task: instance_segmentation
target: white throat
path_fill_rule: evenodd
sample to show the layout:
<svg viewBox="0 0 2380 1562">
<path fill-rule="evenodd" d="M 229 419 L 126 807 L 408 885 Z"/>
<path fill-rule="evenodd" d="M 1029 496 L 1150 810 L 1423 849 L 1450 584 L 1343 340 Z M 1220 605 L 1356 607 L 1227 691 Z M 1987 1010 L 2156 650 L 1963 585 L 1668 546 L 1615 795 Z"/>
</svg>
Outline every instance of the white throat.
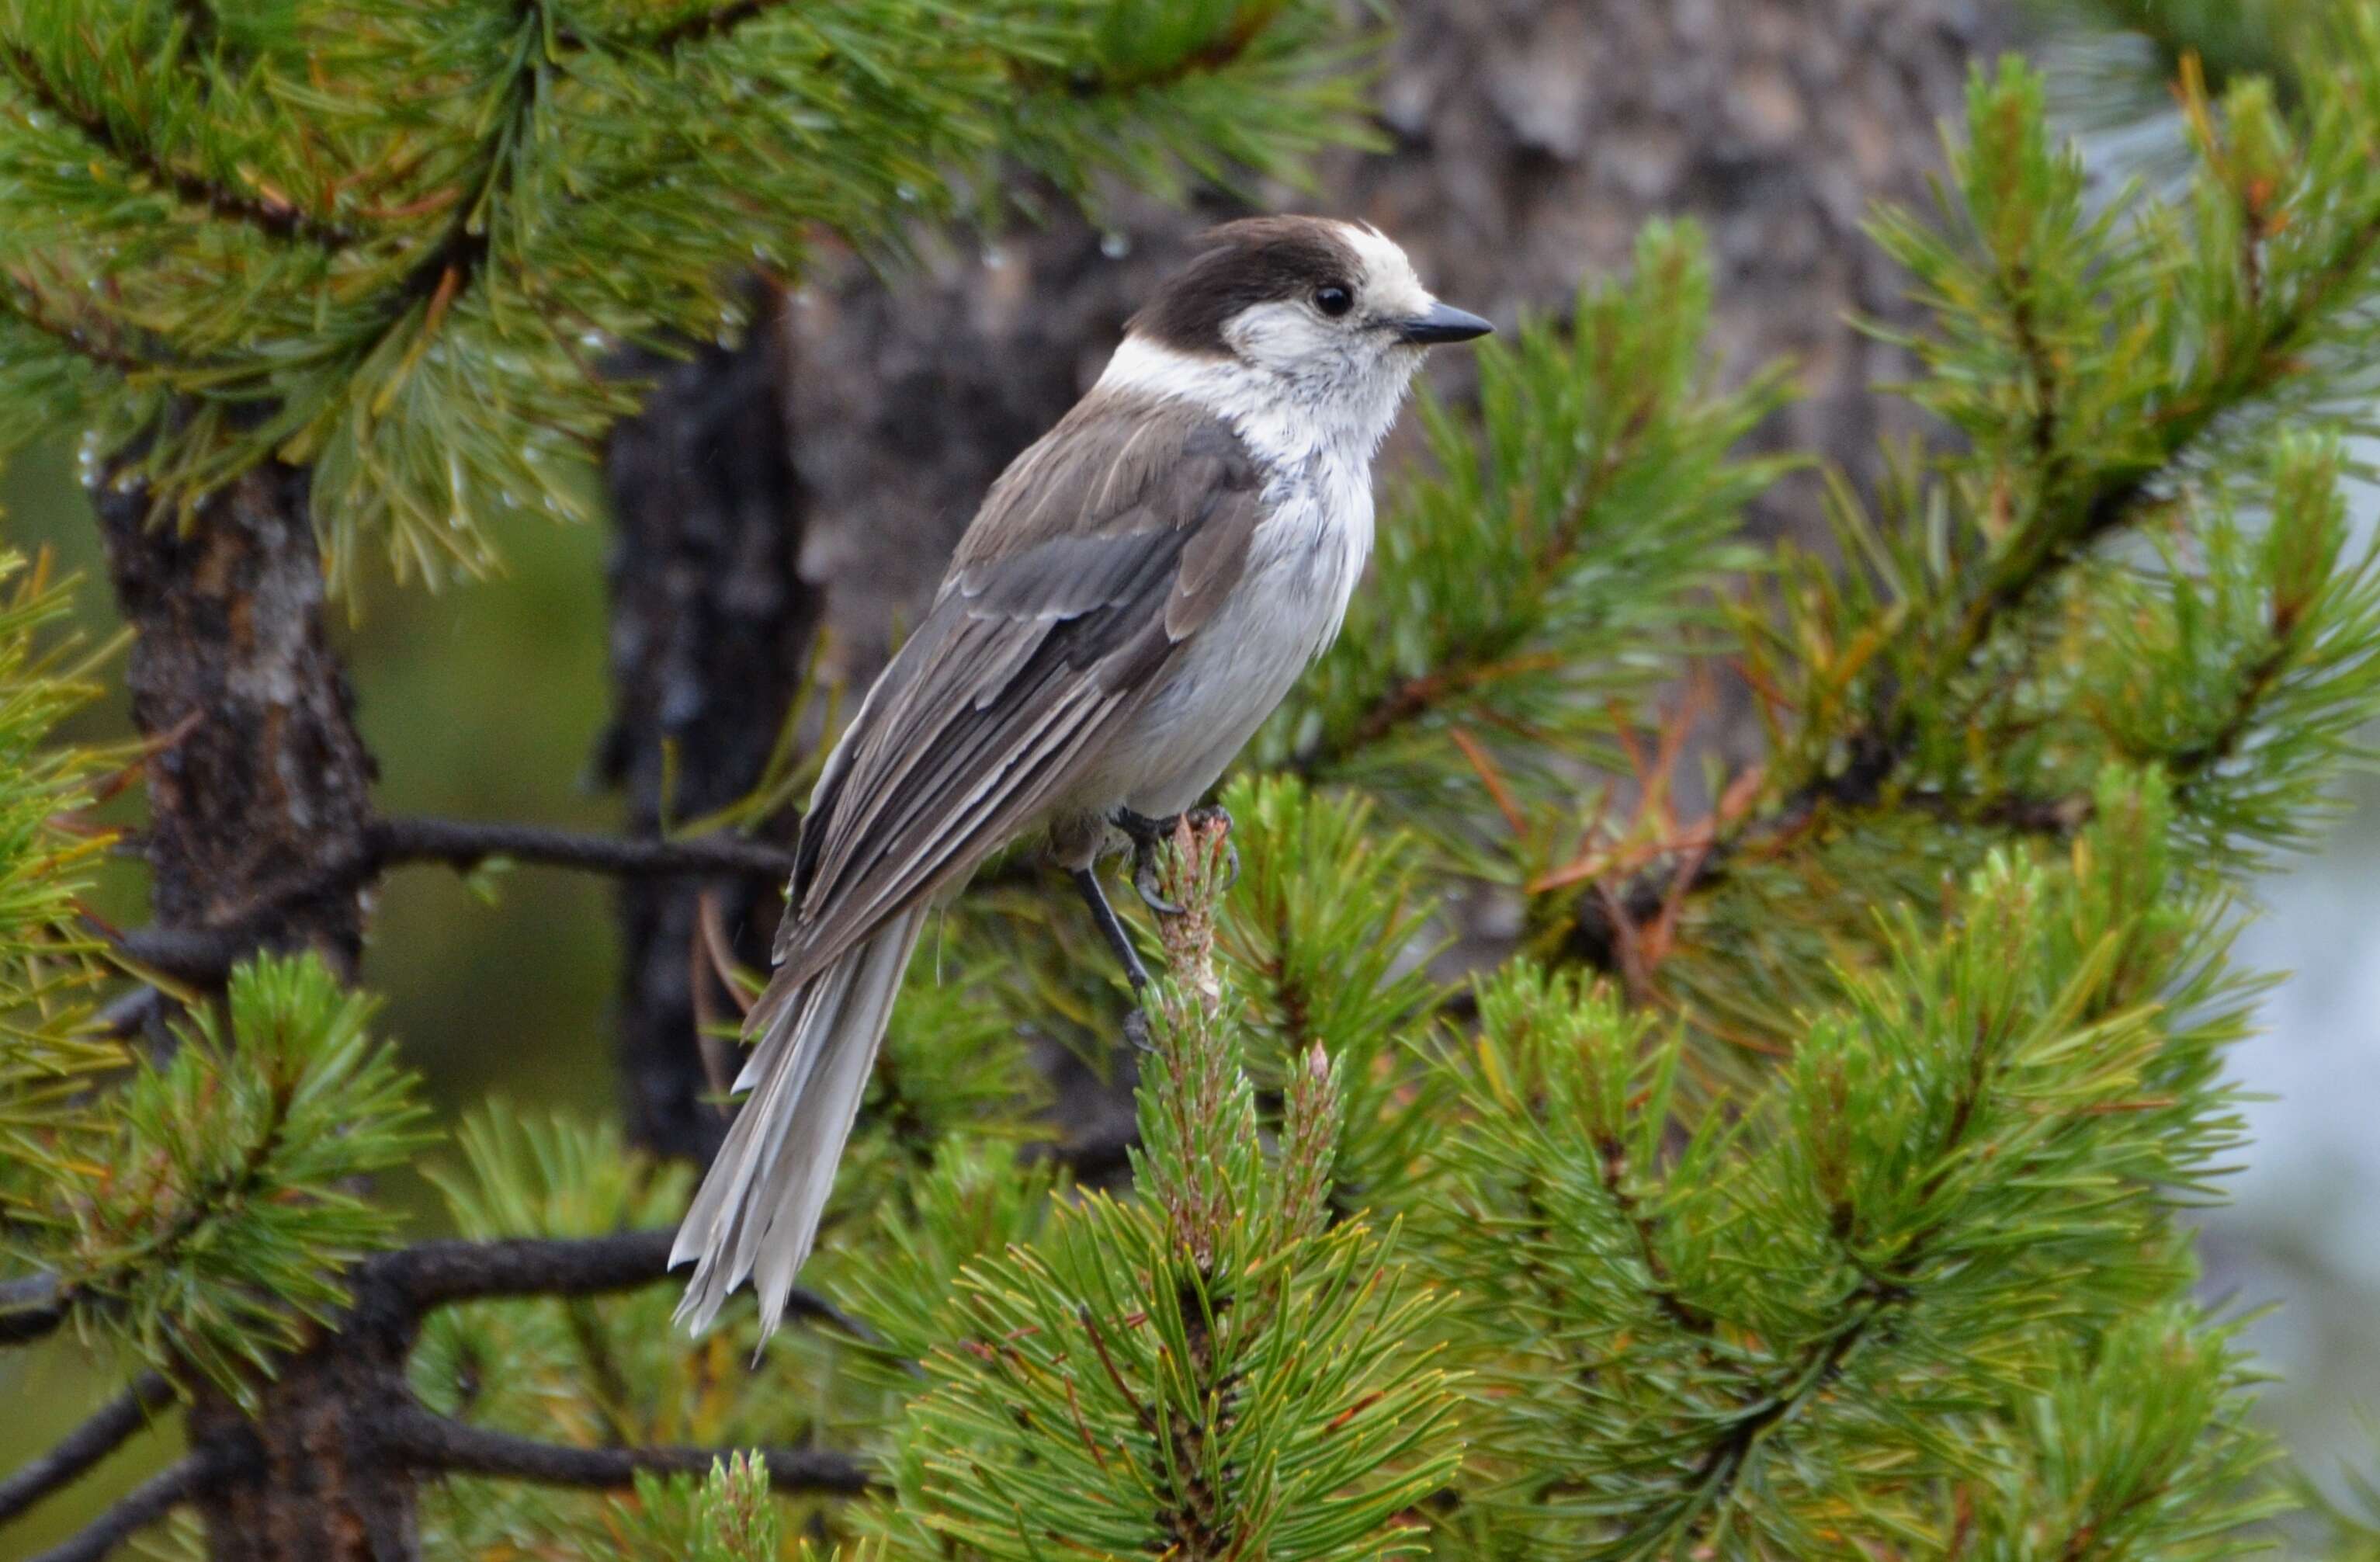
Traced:
<svg viewBox="0 0 2380 1562">
<path fill-rule="evenodd" d="M 1234 429 L 1261 465 L 1272 472 L 1320 464 L 1360 474 L 1367 484 L 1370 463 L 1391 426 L 1418 361 L 1418 354 L 1400 353 L 1360 374 L 1295 378 L 1240 359 L 1188 353 L 1128 335 L 1110 360 L 1096 388 L 1187 402 L 1217 415 Z"/>
</svg>

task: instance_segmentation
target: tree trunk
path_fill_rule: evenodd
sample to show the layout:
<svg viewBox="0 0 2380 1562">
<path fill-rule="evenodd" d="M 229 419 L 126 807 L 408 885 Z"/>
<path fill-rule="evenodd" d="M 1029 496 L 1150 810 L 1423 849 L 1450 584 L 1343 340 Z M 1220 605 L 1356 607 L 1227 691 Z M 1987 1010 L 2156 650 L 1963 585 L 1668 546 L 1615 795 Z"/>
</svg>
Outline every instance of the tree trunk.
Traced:
<svg viewBox="0 0 2380 1562">
<path fill-rule="evenodd" d="M 376 769 L 354 726 L 351 690 L 324 631 L 324 571 L 306 506 L 308 472 L 271 465 L 239 478 L 182 526 L 149 522 L 149 492 L 103 480 L 92 489 L 118 607 L 135 635 L 128 673 L 134 723 L 144 743 L 149 824 L 140 838 L 157 926 L 167 934 L 253 926 L 267 947 L 314 947 L 345 977 L 354 976 L 366 909 L 359 892 L 346 888 L 280 905 L 258 925 L 262 891 L 306 881 L 322 864 L 361 852 Z"/>
<path fill-rule="evenodd" d="M 745 799 L 761 780 L 803 676 L 820 616 L 820 593 L 798 571 L 804 516 L 780 413 L 785 363 L 772 294 L 748 343 L 737 352 L 710 348 L 666 373 L 641 416 L 616 428 L 607 449 L 616 532 L 609 569 L 613 715 L 598 763 L 606 781 L 625 789 L 630 833 L 656 836 L 665 821 L 692 821 Z M 636 1144 L 707 1162 L 725 1129 L 697 1037 L 698 987 L 715 1016 L 735 1014 L 696 953 L 703 899 L 710 897 L 740 961 L 764 969 L 782 899 L 772 879 L 624 879 L 616 889 L 623 947 L 618 1046 L 627 1130 Z M 791 816 L 772 822 L 777 839 L 790 836 Z"/>
<path fill-rule="evenodd" d="M 1803 397 L 1755 436 L 1757 447 L 1814 449 L 1859 477 L 1872 472 L 1886 417 L 1868 387 L 1907 367 L 1898 351 L 1858 332 L 1850 318 L 1908 319 L 1900 275 L 1858 229 L 1872 199 L 1920 201 L 1939 156 L 1938 122 L 1960 113 L 1966 68 L 2005 38 L 1999 8 L 1966 0 L 1409 0 L 1376 100 L 1391 151 L 1325 159 L 1317 194 L 1267 191 L 1267 204 L 1368 218 L 1401 241 L 1442 296 L 1511 324 L 1523 311 L 1564 311 L 1583 277 L 1619 270 L 1648 218 L 1690 215 L 1708 228 L 1718 277 L 1717 343 L 1735 377 L 1786 357 L 1797 361 Z M 656 485 L 646 464 L 613 462 L 629 538 L 662 537 L 657 554 L 626 561 L 637 571 L 701 564 L 669 542 L 680 507 L 722 515 L 783 516 L 798 539 L 798 581 L 769 632 L 783 659 L 770 696 L 780 699 L 811 626 L 826 628 L 820 671 L 864 690 L 901 622 L 913 621 L 983 492 L 1010 458 L 1056 421 L 1094 378 L 1130 311 L 1223 207 L 1185 214 L 1124 197 L 1103 233 L 1067 217 L 988 248 L 929 250 L 924 268 L 888 289 L 855 258 L 820 263 L 775 325 L 776 344 L 740 355 L 709 354 L 672 383 L 656 414 L 674 429 L 700 409 L 698 428 L 790 429 L 792 478 L 750 452 Z M 680 928 L 657 920 L 658 934 L 632 946 L 626 1048 L 641 1068 L 631 1098 L 683 1102 L 701 1089 L 691 1044 L 654 1041 L 686 1014 Z M 1816 483 L 1780 488 L 1752 519 L 1759 535 L 1819 533 Z M 686 707 L 711 713 L 675 728 L 686 757 L 719 743 L 698 732 L 726 714 L 694 678 Z M 1464 394 L 1470 355 L 1439 354 L 1441 389 Z M 747 738 L 776 731 L 776 709 L 751 702 Z M 729 770 L 703 796 L 733 796 L 747 772 Z M 765 375 L 750 360 L 762 353 L 802 372 Z M 1383 468 L 1412 454 L 1414 419 Z M 679 433 L 655 448 L 693 452 L 701 443 Z M 646 632 L 632 614 L 614 648 Z M 736 552 L 713 546 L 706 555 L 734 568 Z M 735 411 L 738 393 L 772 403 Z"/>
<path fill-rule="evenodd" d="M 410 1331 L 387 1335 L 352 1319 L 319 1346 L 280 1362 L 255 1420 L 212 1389 L 199 1397 L 187 1418 L 189 1444 L 222 1454 L 234 1472 L 205 1489 L 196 1504 L 207 1531 L 209 1562 L 414 1562 L 420 1556 L 417 1479 L 410 1467 L 380 1446 L 378 1432 L 409 1400 L 401 1388 Z"/>
<path fill-rule="evenodd" d="M 149 524 L 149 494 L 103 480 L 93 492 L 117 603 L 136 636 L 128 667 L 134 722 L 144 742 L 150 824 L 142 837 L 156 924 L 166 934 L 237 929 L 269 947 L 314 948 L 346 978 L 355 976 L 367 909 L 361 892 L 346 887 L 293 900 L 264 892 L 311 879 L 322 863 L 353 860 L 363 851 L 375 767 L 354 726 L 351 691 L 324 630 L 324 571 L 307 507 L 308 472 L 273 465 L 244 476 L 204 505 L 187 525 Z M 361 1446 L 382 1396 L 358 1393 L 360 1354 L 306 1352 L 283 1364 L 253 1421 L 218 1396 L 201 1397 L 188 1417 L 190 1445 L 238 1468 L 200 1500 L 213 1562 L 401 1562 L 417 1555 L 415 1478 Z"/>
</svg>

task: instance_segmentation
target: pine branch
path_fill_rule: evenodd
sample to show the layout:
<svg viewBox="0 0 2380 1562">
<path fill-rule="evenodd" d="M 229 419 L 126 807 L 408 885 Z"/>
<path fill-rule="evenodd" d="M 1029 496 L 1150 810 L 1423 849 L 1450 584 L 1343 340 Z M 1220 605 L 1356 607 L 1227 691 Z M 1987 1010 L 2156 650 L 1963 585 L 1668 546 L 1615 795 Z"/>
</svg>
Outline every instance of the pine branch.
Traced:
<svg viewBox="0 0 2380 1562">
<path fill-rule="evenodd" d="M 1402 677 L 1381 691 L 1338 742 L 1326 741 L 1294 756 L 1290 770 L 1308 779 L 1323 775 L 1349 755 L 1373 746 L 1476 686 L 1512 674 L 1512 661 L 1535 626 L 1515 615 L 1494 625 L 1477 640 L 1459 640 L 1441 647 L 1436 664 L 1426 673 Z M 1633 421 L 1604 453 L 1558 521 L 1548 529 L 1531 566 L 1531 579 L 1517 593 L 1524 601 L 1541 601 L 1570 567 L 1583 542 L 1585 524 L 1606 501 L 1614 480 L 1637 456 L 1637 445 L 1653 426 L 1650 418 Z"/>
<path fill-rule="evenodd" d="M 1912 1300 L 1908 1290 L 1872 1278 L 1863 1282 L 1851 1302 L 1853 1312 L 1793 1370 L 1778 1391 L 1753 1398 L 1751 1407 L 1704 1453 L 1679 1510 L 1659 1531 L 1662 1537 L 1677 1536 L 1684 1552 L 1695 1549 L 1690 1543 L 1707 1533 L 1707 1525 L 1720 1517 L 1746 1472 L 1760 1439 L 1829 1388 L 1854 1350 L 1872 1335 L 1890 1311 Z M 1913 1251 L 1906 1269 L 1914 1271 Z"/>
<path fill-rule="evenodd" d="M 2259 715 L 2277 681 L 2290 664 L 2289 649 L 2284 638 L 2277 635 L 2273 644 L 2243 671 L 2232 705 L 2217 729 L 2204 742 L 2170 756 L 2166 763 L 2174 778 L 2176 801 L 2186 805 L 2194 789 L 2226 761 L 2231 758 L 2252 732 Z"/>
<path fill-rule="evenodd" d="M 11 315 L 28 328 L 54 341 L 86 361 L 127 376 L 153 372 L 172 365 L 166 357 L 150 352 L 136 353 L 116 341 L 103 340 L 86 326 L 51 314 L 45 299 L 20 275 L 7 276 L 6 306 Z"/>
<path fill-rule="evenodd" d="M 504 105 L 491 116 L 493 127 L 480 145 L 468 198 L 457 200 L 444 231 L 397 284 L 380 329 L 356 361 L 368 361 L 406 326 L 416 304 L 429 305 L 421 328 L 431 334 L 482 274 L 492 252 L 498 211 L 509 194 L 516 176 L 519 150 L 530 138 L 538 107 L 547 18 L 542 0 L 516 0 L 516 30 L 514 64 L 504 89 Z"/>
<path fill-rule="evenodd" d="M 1637 929 L 1660 918 L 1681 900 L 1722 885 L 1734 864 L 1793 849 L 1830 811 L 1878 814 L 1895 808 L 1922 812 L 1945 821 L 1988 826 L 2016 835 L 2064 838 L 2089 822 L 2093 812 L 2089 797 L 2034 797 L 2018 794 L 1961 797 L 1922 788 L 1893 792 L 1888 784 L 1905 758 L 1871 746 L 1840 772 L 1807 784 L 1790 796 L 1775 813 L 1746 821 L 1731 833 L 1723 833 L 1701 848 L 1636 874 L 1623 885 L 1593 886 L 1577 900 L 1561 948 L 1565 958 L 1612 975 L 1623 971 L 1623 951 Z"/>
<path fill-rule="evenodd" d="M 703 1474 L 738 1451 L 767 1463 L 773 1490 L 810 1494 L 859 1495 L 875 1484 L 868 1470 L 852 1457 L 828 1450 L 768 1447 L 738 1449 L 664 1446 L 585 1447 L 546 1443 L 458 1422 L 413 1405 L 392 1411 L 377 1433 L 384 1449 L 419 1470 L 446 1473 L 500 1477 L 549 1485 L 611 1490 L 631 1489 L 639 1472 Z"/>
<path fill-rule="evenodd" d="M 31 1558 L 28 1562 L 96 1562 L 140 1531 L 167 1516 L 173 1509 L 200 1495 L 240 1467 L 237 1458 L 216 1448 L 186 1456 L 133 1490 L 86 1528 L 56 1546 Z"/>
<path fill-rule="evenodd" d="M 142 1373 L 128 1388 L 45 1452 L 0 1481 L 0 1523 L 16 1518 L 49 1494 L 72 1482 L 149 1424 L 153 1412 L 174 1400 L 174 1390 L 164 1378 L 154 1373 Z"/>
<path fill-rule="evenodd" d="M 1595 1145 L 1601 1180 L 1611 1205 L 1628 1229 L 1647 1278 L 1646 1291 L 1662 1313 L 1688 1333 L 1707 1336 L 1715 1332 L 1716 1319 L 1681 1293 L 1675 1276 L 1663 1254 L 1656 1220 L 1627 1185 L 1630 1169 L 1628 1148 L 1617 1134 L 1600 1135 Z"/>
<path fill-rule="evenodd" d="M 1719 827 L 1706 849 L 1637 875 L 1625 885 L 1593 887 L 1576 901 L 1562 951 L 1597 970 L 1616 971 L 1626 928 L 1722 881 L 1733 858 L 1789 847 L 1830 810 L 1866 812 L 1898 800 L 1894 785 L 1914 752 L 1924 712 L 1951 688 L 2008 623 L 2042 597 L 2101 541 L 2133 523 L 2225 414 L 2265 396 L 2302 371 L 2298 356 L 2351 282 L 2368 274 L 2380 246 L 2380 214 L 2354 231 L 2287 310 L 2272 317 L 2218 369 L 2205 375 L 2206 389 L 2167 405 L 2155 420 L 2161 458 L 2155 465 L 2114 465 L 2089 475 L 2079 491 L 2062 496 L 2054 492 L 1978 591 L 1955 607 L 1955 628 L 1920 678 L 1896 690 L 1884 708 L 1854 724 L 1832 748 L 1852 756 L 1840 770 L 1810 775 L 1786 791 L 1776 811 Z M 2039 408 L 2056 404 L 2055 370 L 2043 360 L 2031 368 Z M 2010 819 L 2056 824 L 2062 812 L 2055 803 L 2046 812 L 2009 799 Z M 2236 745 L 2252 723 L 2253 711 L 2243 705 L 2231 739 Z M 2252 685 L 2251 699 L 2271 687 L 2269 676 Z"/>
<path fill-rule="evenodd" d="M 0 56 L 33 104 L 65 124 L 71 125 L 94 149 L 135 176 L 170 191 L 179 201 L 285 243 L 306 243 L 333 255 L 358 241 L 357 232 L 344 225 L 317 218 L 277 198 L 244 193 L 166 157 L 158 150 L 117 127 L 103 111 L 77 100 L 63 86 L 49 78 L 31 51 L 17 40 L 0 41 Z"/>
<path fill-rule="evenodd" d="M 1127 70 L 1083 69 L 1061 80 L 1050 71 L 1031 67 L 1019 68 L 1014 73 L 1020 90 L 1034 91 L 1061 87 L 1077 99 L 1160 90 L 1198 76 L 1220 73 L 1239 62 L 1261 38 L 1279 7 L 1251 6 L 1234 24 L 1200 47 L 1165 64 Z"/>
</svg>

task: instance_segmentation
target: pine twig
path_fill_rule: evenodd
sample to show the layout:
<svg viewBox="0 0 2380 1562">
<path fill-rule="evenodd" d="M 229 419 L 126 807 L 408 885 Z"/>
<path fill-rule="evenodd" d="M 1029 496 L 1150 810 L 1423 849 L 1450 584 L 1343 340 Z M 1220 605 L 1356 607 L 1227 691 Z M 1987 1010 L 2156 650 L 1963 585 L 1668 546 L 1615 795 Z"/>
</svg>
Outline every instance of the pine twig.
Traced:
<svg viewBox="0 0 2380 1562">
<path fill-rule="evenodd" d="M 762 1460 L 768 1466 L 772 1488 L 781 1492 L 856 1495 L 868 1490 L 873 1481 L 866 1467 L 849 1456 L 829 1450 L 767 1447 L 738 1449 L 669 1446 L 586 1447 L 552 1444 L 461 1422 L 413 1405 L 394 1410 L 378 1431 L 382 1447 L 419 1470 L 508 1478 L 540 1484 L 598 1489 L 628 1489 L 639 1471 L 703 1475 L 732 1453 L 742 1452 Z"/>
<path fill-rule="evenodd" d="M 173 1400 L 173 1387 L 156 1373 L 144 1373 L 126 1390 L 53 1446 L 0 1481 L 0 1523 L 15 1518 L 55 1491 L 80 1476 L 146 1426 L 152 1412 Z"/>
<path fill-rule="evenodd" d="M 21 42 L 0 42 L 0 55 L 28 98 L 60 121 L 72 126 L 92 148 L 133 174 L 171 192 L 176 199 L 282 242 L 303 242 L 333 255 L 357 242 L 358 234 L 343 225 L 322 220 L 285 201 L 239 191 L 199 171 L 168 160 L 153 147 L 123 133 L 104 113 L 73 98 L 43 70 L 38 58 Z"/>
</svg>

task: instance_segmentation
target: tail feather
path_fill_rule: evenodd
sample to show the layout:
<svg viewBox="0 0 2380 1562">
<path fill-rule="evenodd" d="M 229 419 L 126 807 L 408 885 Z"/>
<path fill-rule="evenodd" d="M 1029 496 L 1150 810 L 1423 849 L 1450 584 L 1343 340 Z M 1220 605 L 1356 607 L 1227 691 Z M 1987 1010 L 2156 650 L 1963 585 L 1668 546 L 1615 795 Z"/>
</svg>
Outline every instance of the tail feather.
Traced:
<svg viewBox="0 0 2380 1562">
<path fill-rule="evenodd" d="M 759 1296 L 764 1336 L 778 1325 L 794 1281 L 810 1249 L 905 971 L 926 919 L 922 907 L 894 919 L 802 986 L 769 991 L 747 1025 L 758 1040 L 735 1088 L 751 1090 L 695 1199 L 672 1251 L 670 1265 L 697 1264 L 675 1316 L 697 1335 L 709 1328 L 730 1292 L 749 1277 Z"/>
</svg>

